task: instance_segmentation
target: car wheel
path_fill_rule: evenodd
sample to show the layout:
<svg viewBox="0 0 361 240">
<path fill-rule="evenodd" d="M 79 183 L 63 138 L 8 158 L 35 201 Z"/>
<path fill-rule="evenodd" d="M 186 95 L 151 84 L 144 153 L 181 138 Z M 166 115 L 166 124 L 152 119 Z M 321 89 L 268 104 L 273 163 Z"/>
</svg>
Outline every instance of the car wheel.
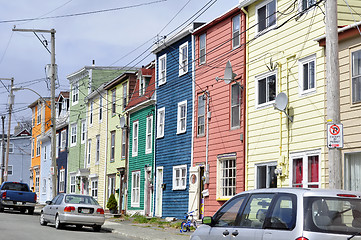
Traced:
<svg viewBox="0 0 361 240">
<path fill-rule="evenodd" d="M 44 218 L 44 214 L 42 211 L 39 219 L 40 225 L 45 226 L 47 225 L 47 223 Z"/>
<path fill-rule="evenodd" d="M 55 228 L 57 229 L 61 229 L 63 225 L 60 221 L 59 217 L 60 216 L 56 215 L 55 224 Z"/>
<path fill-rule="evenodd" d="M 1 203 L 0 204 L 0 212 L 4 212 L 4 209 Z"/>
<path fill-rule="evenodd" d="M 25 213 L 26 209 L 20 209 L 20 213 L 23 214 Z"/>
<path fill-rule="evenodd" d="M 35 214 L 34 213 L 34 208 L 29 208 L 28 210 L 28 214 L 31 215 Z"/>
<path fill-rule="evenodd" d="M 77 224 L 76 227 L 77 230 L 81 230 L 83 226 L 84 225 Z"/>
<path fill-rule="evenodd" d="M 99 225 L 95 225 L 97 226 L 93 226 L 93 230 L 96 232 L 99 232 L 101 230 L 101 226 Z"/>
</svg>

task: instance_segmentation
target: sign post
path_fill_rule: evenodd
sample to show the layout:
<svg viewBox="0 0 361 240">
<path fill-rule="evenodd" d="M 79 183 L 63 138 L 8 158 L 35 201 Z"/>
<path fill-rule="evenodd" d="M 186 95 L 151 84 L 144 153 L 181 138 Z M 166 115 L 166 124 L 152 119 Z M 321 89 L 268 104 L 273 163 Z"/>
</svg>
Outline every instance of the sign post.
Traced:
<svg viewBox="0 0 361 240">
<path fill-rule="evenodd" d="M 343 125 L 341 124 L 327 124 L 327 147 L 330 148 L 343 148 Z"/>
</svg>

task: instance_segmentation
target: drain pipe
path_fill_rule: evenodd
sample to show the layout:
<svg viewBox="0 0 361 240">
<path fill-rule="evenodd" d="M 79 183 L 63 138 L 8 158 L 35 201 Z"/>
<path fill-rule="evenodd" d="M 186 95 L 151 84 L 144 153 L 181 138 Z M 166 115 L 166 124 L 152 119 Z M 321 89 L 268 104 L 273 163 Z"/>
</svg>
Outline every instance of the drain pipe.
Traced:
<svg viewBox="0 0 361 240">
<path fill-rule="evenodd" d="M 211 112 L 209 111 L 209 107 L 210 95 L 208 91 L 205 92 L 207 98 L 206 101 L 207 101 L 207 105 L 206 110 L 207 108 L 206 128 L 206 161 L 205 172 L 204 177 L 205 175 L 204 184 L 208 184 L 209 182 L 209 166 L 208 162 L 209 154 L 208 156 L 209 148 L 209 120 L 211 117 Z"/>
</svg>

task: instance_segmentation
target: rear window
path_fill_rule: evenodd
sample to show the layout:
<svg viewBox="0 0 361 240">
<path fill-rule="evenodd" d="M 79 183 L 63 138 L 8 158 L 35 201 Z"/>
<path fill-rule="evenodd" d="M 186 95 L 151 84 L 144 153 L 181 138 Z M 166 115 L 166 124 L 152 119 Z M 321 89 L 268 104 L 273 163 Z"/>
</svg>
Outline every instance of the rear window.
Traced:
<svg viewBox="0 0 361 240">
<path fill-rule="evenodd" d="M 28 186 L 26 184 L 18 183 L 4 183 L 3 188 L 2 186 L 2 190 L 7 190 L 20 191 L 24 191 L 28 192 L 29 190 Z"/>
<path fill-rule="evenodd" d="M 356 233 L 361 232 L 361 199 L 355 198 L 350 198 L 310 197 L 304 199 L 305 213 L 305 230 L 316 232 L 325 232 L 330 233 L 345 234 Z"/>
<path fill-rule="evenodd" d="M 69 196 L 68 194 L 65 198 L 65 203 L 79 204 L 94 205 L 98 205 L 97 201 L 93 198 L 89 196 L 70 195 Z"/>
</svg>

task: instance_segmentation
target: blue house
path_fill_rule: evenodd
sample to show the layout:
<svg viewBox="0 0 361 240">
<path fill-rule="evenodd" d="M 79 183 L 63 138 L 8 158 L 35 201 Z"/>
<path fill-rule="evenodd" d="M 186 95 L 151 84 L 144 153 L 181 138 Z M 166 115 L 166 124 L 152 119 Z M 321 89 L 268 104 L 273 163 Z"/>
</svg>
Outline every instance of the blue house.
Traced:
<svg viewBox="0 0 361 240">
<path fill-rule="evenodd" d="M 193 25 L 172 37 L 166 39 L 154 45 L 153 52 L 156 56 L 156 92 L 157 96 L 156 115 L 155 178 L 155 216 L 162 217 L 171 217 L 182 218 L 185 212 L 195 209 L 189 209 L 189 167 L 191 166 L 192 152 L 192 147 L 193 97 L 193 48 L 194 44 L 192 35 L 192 31 L 203 24 L 198 23 L 194 23 Z"/>
</svg>

